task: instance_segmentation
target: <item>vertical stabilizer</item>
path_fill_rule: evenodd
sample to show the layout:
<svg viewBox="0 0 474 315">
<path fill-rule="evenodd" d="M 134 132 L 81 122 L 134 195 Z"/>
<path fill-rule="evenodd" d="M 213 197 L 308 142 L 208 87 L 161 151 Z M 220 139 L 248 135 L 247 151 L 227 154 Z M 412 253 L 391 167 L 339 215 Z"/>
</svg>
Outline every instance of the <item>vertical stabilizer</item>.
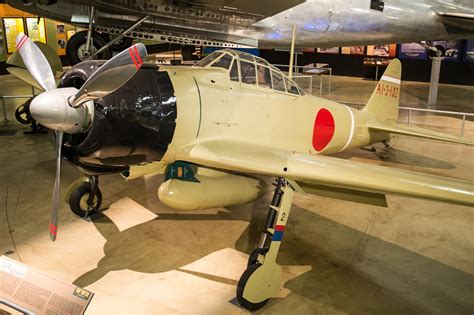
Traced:
<svg viewBox="0 0 474 315">
<path fill-rule="evenodd" d="M 372 113 L 378 121 L 389 124 L 396 124 L 398 117 L 398 110 L 400 94 L 401 74 L 401 62 L 397 59 L 393 59 L 389 65 L 378 83 L 369 100 L 363 110 Z"/>
</svg>

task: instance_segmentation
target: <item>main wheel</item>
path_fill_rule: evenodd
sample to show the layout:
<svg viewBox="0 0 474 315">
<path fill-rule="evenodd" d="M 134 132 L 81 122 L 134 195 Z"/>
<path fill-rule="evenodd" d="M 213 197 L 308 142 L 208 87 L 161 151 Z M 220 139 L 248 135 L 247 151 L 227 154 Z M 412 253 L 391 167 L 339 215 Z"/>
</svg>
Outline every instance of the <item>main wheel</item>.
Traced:
<svg viewBox="0 0 474 315">
<path fill-rule="evenodd" d="M 240 305 L 246 309 L 250 311 L 255 311 L 263 307 L 267 303 L 269 299 L 266 299 L 260 302 L 256 303 L 251 302 L 247 300 L 243 297 L 243 293 L 246 285 L 249 279 L 256 270 L 262 266 L 262 264 L 258 263 L 257 264 L 253 264 L 248 267 L 242 275 L 238 283 L 237 288 L 237 300 Z"/>
<path fill-rule="evenodd" d="M 68 42 L 66 48 L 66 53 L 69 61 L 72 66 L 83 61 L 89 60 L 89 54 L 86 50 L 87 31 L 81 31 L 72 36 Z M 90 49 L 94 53 L 102 47 L 106 45 L 106 43 L 102 37 L 98 33 L 94 32 L 92 34 L 92 45 Z M 106 49 L 92 59 L 97 59 L 106 60 L 110 59 L 112 56 L 110 49 Z"/>
<path fill-rule="evenodd" d="M 85 182 L 76 188 L 71 194 L 69 200 L 69 204 L 72 212 L 81 217 L 83 217 L 94 214 L 100 208 L 102 200 L 102 195 L 100 190 L 98 188 L 92 202 L 90 209 L 87 202 L 91 191 L 91 183 Z"/>
</svg>

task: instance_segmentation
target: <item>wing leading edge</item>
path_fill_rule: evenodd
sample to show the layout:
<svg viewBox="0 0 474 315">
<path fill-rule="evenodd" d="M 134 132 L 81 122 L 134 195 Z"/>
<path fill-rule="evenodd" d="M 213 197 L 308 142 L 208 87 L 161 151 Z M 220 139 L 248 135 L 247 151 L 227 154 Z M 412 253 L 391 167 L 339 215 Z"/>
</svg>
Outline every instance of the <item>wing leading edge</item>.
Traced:
<svg viewBox="0 0 474 315">
<path fill-rule="evenodd" d="M 468 181 L 448 178 L 387 167 L 357 162 L 319 155 L 300 154 L 243 143 L 214 140 L 196 144 L 188 147 L 178 154 L 176 159 L 209 167 L 223 169 L 231 171 L 281 177 L 304 183 L 303 186 L 326 186 L 353 191 L 361 191 L 374 194 L 396 194 L 446 202 L 470 206 L 474 206 L 474 200 L 473 183 Z M 305 191 L 312 193 L 306 187 Z"/>
</svg>

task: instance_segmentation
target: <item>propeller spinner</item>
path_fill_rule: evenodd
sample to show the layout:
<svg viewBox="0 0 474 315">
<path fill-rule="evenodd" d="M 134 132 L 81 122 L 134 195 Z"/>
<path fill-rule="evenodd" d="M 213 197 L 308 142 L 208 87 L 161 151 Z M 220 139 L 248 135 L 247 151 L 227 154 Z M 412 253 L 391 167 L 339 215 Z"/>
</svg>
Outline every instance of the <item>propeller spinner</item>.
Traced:
<svg viewBox="0 0 474 315">
<path fill-rule="evenodd" d="M 30 105 L 30 111 L 33 118 L 46 127 L 55 131 L 56 135 L 56 178 L 53 192 L 51 218 L 49 226 L 49 232 L 52 242 L 56 239 L 58 227 L 58 215 L 60 192 L 61 151 L 64 132 L 71 134 L 78 133 L 89 126 L 94 109 L 92 101 L 103 97 L 118 89 L 131 79 L 140 68 L 147 55 L 145 46 L 139 43 L 120 53 L 108 61 L 92 75 L 84 84 L 80 90 L 73 88 L 57 88 L 52 70 L 47 60 L 38 47 L 25 34 L 19 33 L 16 42 L 17 48 L 28 70 L 36 81 L 45 91 L 33 99 Z"/>
</svg>

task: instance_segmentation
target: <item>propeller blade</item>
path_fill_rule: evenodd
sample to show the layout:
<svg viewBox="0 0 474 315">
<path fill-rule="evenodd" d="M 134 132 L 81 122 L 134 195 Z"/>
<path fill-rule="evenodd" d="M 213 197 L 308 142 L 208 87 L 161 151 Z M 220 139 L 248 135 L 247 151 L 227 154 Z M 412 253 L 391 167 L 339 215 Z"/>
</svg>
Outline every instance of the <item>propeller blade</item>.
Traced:
<svg viewBox="0 0 474 315">
<path fill-rule="evenodd" d="M 56 151 L 57 155 L 56 162 L 56 175 L 54 187 L 52 200 L 52 204 L 51 219 L 49 225 L 49 233 L 51 241 L 55 241 L 57 236 L 58 226 L 59 205 L 60 199 L 60 184 L 61 166 L 62 154 L 61 154 L 63 138 L 63 132 L 58 132 L 57 130 L 56 135 Z"/>
<path fill-rule="evenodd" d="M 28 70 L 40 86 L 45 90 L 50 90 L 56 88 L 56 83 L 53 74 L 52 70 L 46 58 L 36 44 L 31 41 L 24 33 L 20 33 L 16 40 L 17 51 L 18 50 Z"/>
<path fill-rule="evenodd" d="M 140 68 L 147 55 L 146 47 L 140 43 L 138 43 L 116 55 L 99 68 L 84 84 L 74 97 L 70 97 L 69 104 L 76 107 L 85 102 L 101 98 L 113 92 L 121 87 L 133 77 Z"/>
</svg>

